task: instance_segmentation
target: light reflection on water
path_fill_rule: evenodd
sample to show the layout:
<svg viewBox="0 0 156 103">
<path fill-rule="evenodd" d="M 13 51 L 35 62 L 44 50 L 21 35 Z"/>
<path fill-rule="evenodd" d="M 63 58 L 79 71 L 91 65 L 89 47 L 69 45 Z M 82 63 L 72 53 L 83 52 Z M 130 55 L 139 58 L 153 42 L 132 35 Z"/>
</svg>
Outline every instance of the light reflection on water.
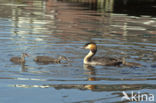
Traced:
<svg viewBox="0 0 156 103">
<path fill-rule="evenodd" d="M 129 16 L 126 14 L 118 14 L 99 12 L 93 11 L 72 3 L 58 2 L 54 0 L 44 1 L 33 1 L 19 2 L 15 1 L 11 2 L 5 2 L 1 0 L 0 9 L 5 11 L 0 14 L 0 51 L 1 55 L 0 62 L 1 67 L 0 70 L 0 80 L 2 93 L 0 95 L 0 101 L 5 102 L 10 102 L 8 101 L 16 102 L 16 100 L 30 102 L 35 102 L 42 103 L 47 97 L 46 101 L 49 102 L 52 100 L 56 102 L 105 102 L 103 101 L 113 102 L 120 101 L 121 91 L 140 90 L 144 90 L 147 92 L 156 94 L 155 89 L 156 74 L 155 65 L 155 58 L 154 54 L 156 50 L 155 34 L 156 20 L 154 17 L 146 16 L 134 17 L 136 16 Z M 139 63 L 144 66 L 139 68 L 125 67 L 124 66 L 118 67 L 104 67 L 98 66 L 94 67 L 90 67 L 83 66 L 82 60 L 88 51 L 79 49 L 83 44 L 90 41 L 98 42 L 98 51 L 97 55 L 103 55 L 115 57 L 120 57 L 127 56 L 127 61 L 131 61 Z M 40 65 L 33 62 L 33 58 L 38 55 L 46 55 L 56 57 L 60 55 L 67 56 L 72 62 L 65 64 L 58 64 Z M 12 56 L 18 56 L 25 52 L 29 53 L 31 57 L 26 59 L 27 61 L 25 66 L 16 65 L 11 63 L 9 60 Z M 24 95 L 28 100 L 19 98 Z M 17 95 L 8 93 L 17 91 Z M 52 93 L 56 93 L 55 97 Z M 11 99 L 5 99 L 9 97 Z M 39 100 L 34 99 L 39 98 Z M 37 97 L 39 93 L 39 97 Z"/>
</svg>

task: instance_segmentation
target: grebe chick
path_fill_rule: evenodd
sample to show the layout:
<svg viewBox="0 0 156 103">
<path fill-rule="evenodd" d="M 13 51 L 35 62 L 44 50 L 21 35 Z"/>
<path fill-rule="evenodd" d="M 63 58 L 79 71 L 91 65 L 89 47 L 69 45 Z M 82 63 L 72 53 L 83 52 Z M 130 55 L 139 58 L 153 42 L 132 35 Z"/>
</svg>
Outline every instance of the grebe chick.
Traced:
<svg viewBox="0 0 156 103">
<path fill-rule="evenodd" d="M 122 64 L 126 66 L 133 67 L 141 67 L 142 65 L 138 63 L 132 62 L 126 62 L 126 60 L 124 56 L 122 59 Z"/>
<path fill-rule="evenodd" d="M 25 57 L 26 57 L 30 56 L 26 53 L 22 53 L 21 57 L 13 57 L 9 60 L 12 62 L 16 64 L 20 64 L 25 63 Z"/>
<path fill-rule="evenodd" d="M 55 63 L 59 63 L 57 64 L 61 63 L 61 60 L 66 60 L 64 61 L 69 60 L 64 56 L 60 56 L 57 58 L 55 58 L 47 56 L 37 56 L 34 60 L 35 62 L 40 63 L 46 64 Z"/>
<path fill-rule="evenodd" d="M 83 48 L 85 49 L 89 49 L 90 50 L 88 54 L 84 57 L 84 61 L 83 59 L 84 64 L 91 65 L 96 65 L 111 66 L 116 66 L 122 64 L 122 60 L 121 59 L 117 59 L 108 57 L 104 57 L 94 58 L 92 57 L 96 54 L 97 50 L 97 47 L 95 43 L 88 43 L 86 44 L 85 44 Z"/>
</svg>

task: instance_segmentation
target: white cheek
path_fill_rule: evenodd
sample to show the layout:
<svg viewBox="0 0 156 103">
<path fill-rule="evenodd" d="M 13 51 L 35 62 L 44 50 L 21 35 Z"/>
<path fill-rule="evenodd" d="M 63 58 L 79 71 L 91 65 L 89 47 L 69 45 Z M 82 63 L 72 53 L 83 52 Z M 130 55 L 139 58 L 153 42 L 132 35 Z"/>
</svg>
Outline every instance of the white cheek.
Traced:
<svg viewBox="0 0 156 103">
<path fill-rule="evenodd" d="M 88 47 L 85 47 L 85 49 L 90 49 L 90 46 L 86 46 Z"/>
</svg>

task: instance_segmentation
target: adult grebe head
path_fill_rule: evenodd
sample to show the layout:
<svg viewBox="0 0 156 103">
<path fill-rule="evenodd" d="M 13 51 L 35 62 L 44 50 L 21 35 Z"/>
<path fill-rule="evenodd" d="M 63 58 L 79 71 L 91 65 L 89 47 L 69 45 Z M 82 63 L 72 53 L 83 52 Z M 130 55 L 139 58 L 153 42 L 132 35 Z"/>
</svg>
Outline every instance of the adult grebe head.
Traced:
<svg viewBox="0 0 156 103">
<path fill-rule="evenodd" d="M 92 42 L 88 43 L 86 43 L 83 47 L 84 49 L 88 49 L 94 52 L 98 49 L 97 48 L 96 43 Z"/>
</svg>

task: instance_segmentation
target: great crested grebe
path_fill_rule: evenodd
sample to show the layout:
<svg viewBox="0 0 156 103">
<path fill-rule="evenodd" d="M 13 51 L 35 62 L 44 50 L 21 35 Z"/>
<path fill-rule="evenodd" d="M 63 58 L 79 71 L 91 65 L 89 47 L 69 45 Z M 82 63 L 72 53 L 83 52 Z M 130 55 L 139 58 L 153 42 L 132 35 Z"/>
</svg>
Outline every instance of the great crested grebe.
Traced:
<svg viewBox="0 0 156 103">
<path fill-rule="evenodd" d="M 90 50 L 88 54 L 84 57 L 84 61 L 83 59 L 84 64 L 91 65 L 96 65 L 111 66 L 116 66 L 122 64 L 122 60 L 121 59 L 117 59 L 108 57 L 104 57 L 94 58 L 92 57 L 96 54 L 97 50 L 97 47 L 95 43 L 91 42 L 92 43 L 88 43 L 83 46 L 84 49 L 89 49 Z"/>
<path fill-rule="evenodd" d="M 35 62 L 40 63 L 46 64 L 55 63 L 59 63 L 57 64 L 61 63 L 61 60 L 69 60 L 64 56 L 60 56 L 57 58 L 55 58 L 47 56 L 37 56 L 34 60 Z"/>
<path fill-rule="evenodd" d="M 16 64 L 20 64 L 25 63 L 25 57 L 26 57 L 30 56 L 26 53 L 24 53 L 20 56 L 22 57 L 13 57 L 9 60 L 12 62 Z"/>
</svg>

